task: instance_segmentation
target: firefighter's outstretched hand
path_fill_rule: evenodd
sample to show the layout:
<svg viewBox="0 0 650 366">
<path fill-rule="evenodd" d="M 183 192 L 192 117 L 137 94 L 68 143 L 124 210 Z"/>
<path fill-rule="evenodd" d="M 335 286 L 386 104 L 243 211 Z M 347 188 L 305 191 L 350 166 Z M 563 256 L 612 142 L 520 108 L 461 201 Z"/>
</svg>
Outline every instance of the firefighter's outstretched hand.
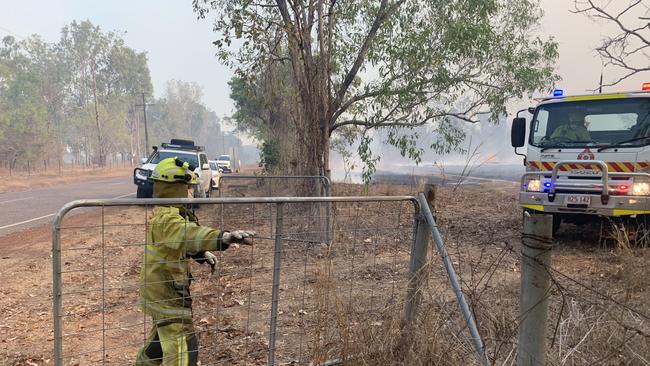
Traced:
<svg viewBox="0 0 650 366">
<path fill-rule="evenodd" d="M 235 244 L 235 243 L 239 244 L 252 245 L 254 241 L 252 240 L 256 233 L 254 231 L 240 230 L 229 232 L 225 232 L 222 238 L 223 242 L 227 244 Z"/>
<path fill-rule="evenodd" d="M 204 254 L 205 261 L 211 266 L 211 274 L 214 274 L 216 268 L 217 258 L 214 254 L 208 251 L 207 250 Z"/>
</svg>

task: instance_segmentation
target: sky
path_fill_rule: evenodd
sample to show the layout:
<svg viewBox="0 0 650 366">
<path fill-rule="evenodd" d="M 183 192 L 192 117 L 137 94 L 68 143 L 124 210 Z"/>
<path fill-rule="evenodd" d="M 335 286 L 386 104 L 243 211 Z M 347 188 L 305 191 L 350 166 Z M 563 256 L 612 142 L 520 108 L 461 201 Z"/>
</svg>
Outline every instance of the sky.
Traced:
<svg viewBox="0 0 650 366">
<path fill-rule="evenodd" d="M 563 79 L 558 86 L 563 88 L 566 94 L 583 94 L 597 87 L 602 67 L 602 63 L 595 49 L 606 35 L 613 35 L 616 29 L 607 22 L 596 22 L 580 14 L 573 14 L 569 11 L 574 9 L 572 0 L 541 0 L 541 6 L 545 13 L 540 31 L 542 34 L 553 36 L 559 45 L 559 59 L 557 63 L 557 72 Z M 633 77 L 616 86 L 602 89 L 605 92 L 639 90 L 643 82 L 650 81 L 650 73 Z M 615 79 L 614 75 L 606 69 L 604 75 L 604 81 Z M 614 5 L 628 3 L 624 0 L 611 1 Z"/>
<path fill-rule="evenodd" d="M 109 1 L 89 0 L 0 0 L 0 37 L 9 34 L 21 39 L 33 34 L 39 34 L 48 41 L 54 42 L 58 40 L 61 28 L 73 20 L 89 20 L 106 31 L 120 31 L 129 46 L 137 50 L 148 52 L 150 69 L 156 95 L 162 93 L 166 81 L 172 79 L 197 82 L 204 88 L 204 102 L 220 116 L 230 115 L 233 110 L 233 104 L 229 97 L 228 81 L 232 75 L 231 71 L 219 63 L 214 55 L 216 49 L 210 42 L 215 38 L 209 20 L 197 20 L 189 0 L 113 0 Z M 538 31 L 543 35 L 554 37 L 559 44 L 560 56 L 557 65 L 557 72 L 563 79 L 558 86 L 563 88 L 567 94 L 580 94 L 596 87 L 601 70 L 601 62 L 594 49 L 611 28 L 594 22 L 583 16 L 569 13 L 573 0 L 543 0 L 539 3 L 546 14 Z M 650 81 L 650 75 L 636 77 L 606 91 L 638 90 L 643 81 Z"/>
</svg>

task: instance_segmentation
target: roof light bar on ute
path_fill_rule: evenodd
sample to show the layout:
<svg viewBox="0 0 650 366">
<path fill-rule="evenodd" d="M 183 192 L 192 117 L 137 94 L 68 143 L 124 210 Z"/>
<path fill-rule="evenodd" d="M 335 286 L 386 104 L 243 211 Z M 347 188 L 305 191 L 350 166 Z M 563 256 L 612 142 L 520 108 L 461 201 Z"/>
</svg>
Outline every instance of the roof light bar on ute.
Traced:
<svg viewBox="0 0 650 366">
<path fill-rule="evenodd" d="M 175 149 L 182 150 L 203 151 L 205 150 L 204 146 L 190 145 L 183 145 L 167 143 L 162 143 L 161 146 L 163 148 Z"/>
</svg>

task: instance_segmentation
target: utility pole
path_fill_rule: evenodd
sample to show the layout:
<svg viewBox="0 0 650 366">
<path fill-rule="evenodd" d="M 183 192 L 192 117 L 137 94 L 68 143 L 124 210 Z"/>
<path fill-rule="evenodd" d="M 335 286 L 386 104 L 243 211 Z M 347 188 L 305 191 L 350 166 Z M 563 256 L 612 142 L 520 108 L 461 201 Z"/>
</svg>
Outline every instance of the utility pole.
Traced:
<svg viewBox="0 0 650 366">
<path fill-rule="evenodd" d="M 146 109 L 147 105 L 155 105 L 152 103 L 147 104 L 145 101 L 145 92 L 141 93 L 142 100 L 142 104 L 136 104 L 136 106 L 142 106 L 143 108 L 143 113 L 144 117 L 143 122 L 144 120 L 145 140 L 145 150 L 148 156 L 150 147 L 149 142 L 148 135 L 147 116 Z"/>
</svg>

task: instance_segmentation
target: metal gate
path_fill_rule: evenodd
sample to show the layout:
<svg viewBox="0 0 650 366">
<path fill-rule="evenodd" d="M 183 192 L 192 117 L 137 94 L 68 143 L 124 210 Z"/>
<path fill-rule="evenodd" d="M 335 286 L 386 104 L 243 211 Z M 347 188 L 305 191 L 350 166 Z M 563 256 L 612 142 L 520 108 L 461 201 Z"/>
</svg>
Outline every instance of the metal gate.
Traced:
<svg viewBox="0 0 650 366">
<path fill-rule="evenodd" d="M 132 364 L 152 324 L 148 316 L 141 311 L 138 299 L 139 279 L 148 220 L 155 205 L 200 206 L 197 213 L 202 225 L 226 229 L 252 229 L 258 231 L 253 246 L 241 246 L 218 253 L 217 272 L 212 276 L 204 266 L 192 263 L 193 324 L 200 340 L 199 357 L 202 365 L 277 364 L 317 364 L 344 362 L 369 352 L 368 346 L 380 338 L 387 342 L 402 332 L 405 324 L 416 318 L 416 306 L 428 276 L 423 275 L 431 260 L 427 250 L 430 235 L 442 244 L 431 214 L 411 196 L 380 196 L 376 197 L 277 197 L 255 198 L 163 199 L 80 200 L 65 205 L 54 218 L 53 229 L 53 300 L 55 364 Z M 456 292 L 472 336 L 453 341 L 478 351 L 478 361 L 484 358 L 481 341 L 461 292 Z M 456 277 L 442 246 L 443 262 L 451 276 Z M 322 221 L 332 219 L 325 229 L 330 233 L 329 240 L 324 240 Z M 321 206 L 331 207 L 326 219 L 321 213 Z M 73 210 L 81 211 L 80 215 L 66 215 Z"/>
</svg>

